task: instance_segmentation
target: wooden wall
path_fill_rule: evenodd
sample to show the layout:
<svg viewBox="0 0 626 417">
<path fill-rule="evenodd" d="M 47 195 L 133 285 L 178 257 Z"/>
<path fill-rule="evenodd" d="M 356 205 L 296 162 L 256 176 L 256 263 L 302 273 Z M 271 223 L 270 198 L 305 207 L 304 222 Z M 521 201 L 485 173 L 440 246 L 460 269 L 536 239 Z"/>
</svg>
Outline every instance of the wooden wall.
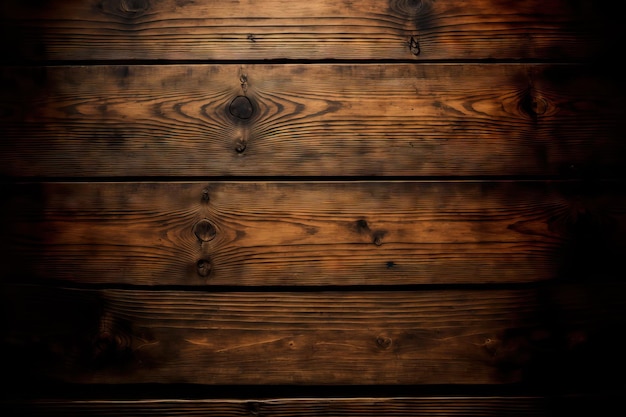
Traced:
<svg viewBox="0 0 626 417">
<path fill-rule="evenodd" d="M 585 0 L 309 0 L 302 2 L 278 0 L 5 0 L 0 7 L 3 41 L 0 62 L 1 291 L 3 415 L 454 416 L 506 416 L 604 415 L 624 407 L 626 296 L 623 259 L 626 255 L 626 94 L 619 52 L 625 38 L 616 4 Z"/>
</svg>

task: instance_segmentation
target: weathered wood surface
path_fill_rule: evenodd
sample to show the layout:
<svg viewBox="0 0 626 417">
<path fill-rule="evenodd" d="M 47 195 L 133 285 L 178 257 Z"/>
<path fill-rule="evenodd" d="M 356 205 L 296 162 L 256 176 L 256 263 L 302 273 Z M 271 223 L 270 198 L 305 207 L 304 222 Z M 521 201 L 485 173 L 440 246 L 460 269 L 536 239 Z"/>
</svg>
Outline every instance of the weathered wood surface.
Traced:
<svg viewBox="0 0 626 417">
<path fill-rule="evenodd" d="M 584 387 L 598 387 L 621 380 L 624 370 L 622 346 L 607 334 L 622 334 L 626 318 L 625 289 L 622 284 L 599 286 L 561 286 L 553 288 L 398 291 L 251 292 L 157 291 L 100 289 L 96 290 L 14 285 L 2 288 L 2 305 L 9 320 L 3 324 L 2 340 L 10 359 L 5 376 L 32 381 L 53 381 L 87 384 L 149 383 L 333 385 L 438 384 L 469 385 L 522 383 Z"/>
<path fill-rule="evenodd" d="M 0 112 L 0 174 L 11 176 L 71 177 L 166 176 L 394 176 L 621 175 L 625 174 L 626 92 L 621 81 L 605 71 L 578 65 L 475 64 L 461 65 L 292 65 L 221 65 L 6 67 L 1 70 Z"/>
<path fill-rule="evenodd" d="M 619 3 L 559 0 L 386 0 L 235 1 L 183 0 L 7 0 L 0 3 L 0 155 L 1 353 L 3 357 L 1 415 L 366 415 L 535 416 L 621 414 L 587 393 L 623 391 L 626 314 L 623 260 L 626 255 L 626 189 L 622 181 L 552 181 L 556 178 L 626 178 L 626 91 L 614 47 L 625 40 Z M 285 398 L 280 387 L 315 387 L 338 388 L 327 397 Z M 464 398 L 419 398 L 427 387 L 458 387 Z M 360 386 L 392 394 L 405 387 L 405 398 L 355 398 Z M 492 388 L 510 389 L 508 397 L 471 396 Z M 262 400 L 246 396 L 245 387 L 268 387 Z M 521 397 L 529 386 L 546 396 Z M 85 388 L 79 401 L 65 387 Z M 193 386 L 195 397 L 181 391 Z"/>
<path fill-rule="evenodd" d="M 617 5 L 591 1 L 543 0 L 474 0 L 470 1 L 398 0 L 381 1 L 377 0 L 316 0 L 288 2 L 278 0 L 214 1 L 160 0 L 66 0 L 34 1 L 8 0 L 1 3 L 0 15 L 4 37 L 9 40 L 3 44 L 2 57 L 6 60 L 110 60 L 148 59 L 163 60 L 348 59 L 397 59 L 412 60 L 435 59 L 585 59 L 609 49 L 608 44 L 615 31 L 608 22 L 619 28 Z"/>
<path fill-rule="evenodd" d="M 141 416 L 248 416 L 303 417 L 327 416 L 384 417 L 465 417 L 469 415 L 479 417 L 523 416 L 532 417 L 551 417 L 573 415 L 580 413 L 608 415 L 620 415 L 619 409 L 624 409 L 623 404 L 616 396 L 606 395 L 573 396 L 548 398 L 536 396 L 486 397 L 467 397 L 455 396 L 399 398 L 284 398 L 239 400 L 235 399 L 213 400 L 164 399 L 160 400 L 63 400 L 40 400 L 29 402 L 8 402 L 5 408 L 20 415 L 32 417 L 45 416 Z"/>
<path fill-rule="evenodd" d="M 354 182 L 153 182 L 131 183 L 28 183 L 6 186 L 3 192 L 6 201 L 0 222 L 4 230 L 3 254 L 10 254 L 3 266 L 8 279 L 66 280 L 84 283 L 120 283 L 142 285 L 372 285 L 467 283 L 514 283 L 560 279 L 622 279 L 619 266 L 626 253 L 626 189 L 621 182 L 498 182 L 360 181 Z"/>
</svg>

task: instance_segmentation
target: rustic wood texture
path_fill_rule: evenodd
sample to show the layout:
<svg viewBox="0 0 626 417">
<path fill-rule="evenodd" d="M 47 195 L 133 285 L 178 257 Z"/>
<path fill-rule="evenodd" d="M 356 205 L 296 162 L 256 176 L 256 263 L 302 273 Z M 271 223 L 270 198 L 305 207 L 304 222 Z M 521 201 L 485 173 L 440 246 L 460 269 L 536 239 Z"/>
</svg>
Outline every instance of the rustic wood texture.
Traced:
<svg viewBox="0 0 626 417">
<path fill-rule="evenodd" d="M 237 400 L 233 399 L 213 400 L 164 399 L 160 400 L 117 401 L 89 400 L 39 400 L 27 403 L 14 401 L 6 404 L 11 410 L 28 417 L 47 416 L 138 416 L 240 416 L 311 417 L 315 416 L 396 417 L 464 417 L 469 415 L 480 417 L 522 416 L 535 417 L 551 417 L 562 415 L 581 413 L 609 415 L 619 415 L 619 410 L 624 408 L 622 403 L 615 396 L 598 395 L 594 396 L 563 396 L 549 399 L 537 396 L 487 397 L 467 397 L 455 396 L 400 398 L 288 398 Z"/>
<path fill-rule="evenodd" d="M 620 4 L 585 0 L 236 0 L 7 0 L 0 2 L 0 242 L 0 355 L 3 359 L 1 416 L 101 415 L 392 416 L 523 416 L 622 415 L 624 397 L 626 308 L 623 260 L 626 256 L 626 89 L 617 47 L 626 41 Z"/>
<path fill-rule="evenodd" d="M 143 285 L 375 285 L 467 283 L 516 283 L 560 279 L 622 279 L 618 266 L 625 255 L 626 195 L 622 183 L 538 182 L 484 182 L 374 181 L 359 182 L 69 183 L 26 183 L 5 188 L 6 201 L 1 221 L 6 236 L 3 253 L 11 253 L 3 267 L 15 279 L 67 280 L 83 283 L 119 283 Z"/>
<path fill-rule="evenodd" d="M 577 175 L 612 176 L 625 174 L 626 92 L 612 73 L 581 65 L 482 64 L 454 65 L 295 65 L 228 65 L 5 67 L 1 73 L 0 175 L 18 176 L 65 177 L 171 176 L 446 176 Z"/>
<path fill-rule="evenodd" d="M 34 383 L 39 380 L 88 384 L 123 384 L 142 383 L 335 385 L 412 384 L 500 384 L 522 382 L 544 385 L 559 384 L 597 387 L 617 382 L 624 372 L 623 343 L 606 336 L 608 332 L 623 333 L 626 314 L 623 284 L 593 287 L 564 286 L 533 289 L 454 289 L 418 291 L 229 292 L 64 289 L 60 287 L 12 286 L 2 288 L 2 304 L 8 319 L 3 325 L 2 341 L 12 362 L 6 366 L 8 375 L 30 379 Z"/>
<path fill-rule="evenodd" d="M 363 0 L 356 2 L 348 0 L 316 0 L 289 2 L 278 0 L 212 1 L 165 0 L 80 0 L 32 1 L 8 0 L 2 2 L 0 14 L 4 37 L 11 39 L 3 47 L 3 59 L 68 60 L 173 60 L 338 59 L 394 59 L 413 60 L 436 59 L 586 59 L 604 50 L 613 32 L 607 29 L 607 19 L 619 26 L 617 5 L 591 1 L 491 0 L 451 1 L 417 0 Z"/>
</svg>

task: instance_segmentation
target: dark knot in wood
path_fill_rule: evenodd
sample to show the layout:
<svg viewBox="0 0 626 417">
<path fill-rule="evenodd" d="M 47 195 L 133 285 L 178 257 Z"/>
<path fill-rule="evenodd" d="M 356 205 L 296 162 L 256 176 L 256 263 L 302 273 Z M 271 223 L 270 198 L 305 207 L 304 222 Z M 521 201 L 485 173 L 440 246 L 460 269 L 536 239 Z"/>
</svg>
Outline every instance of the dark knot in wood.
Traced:
<svg viewBox="0 0 626 417">
<path fill-rule="evenodd" d="M 114 360 L 120 360 L 130 353 L 130 349 L 131 341 L 129 337 L 119 333 L 115 333 L 107 331 L 99 333 L 94 341 L 94 359 L 99 362 L 104 362 Z"/>
<path fill-rule="evenodd" d="M 241 139 L 237 141 L 235 145 L 235 150 L 238 154 L 242 154 L 246 150 L 247 146 L 246 141 Z"/>
<path fill-rule="evenodd" d="M 409 38 L 408 44 L 410 51 L 413 55 L 418 56 L 421 52 L 419 41 L 418 42 L 417 36 L 411 36 L 410 40 Z"/>
<path fill-rule="evenodd" d="M 210 200 L 210 193 L 208 188 L 204 188 L 202 191 L 201 197 L 201 201 L 204 203 L 208 203 Z"/>
<path fill-rule="evenodd" d="M 364 219 L 360 219 L 351 225 L 351 229 L 356 232 L 363 235 L 369 235 L 372 242 L 377 246 L 381 246 L 383 243 L 383 239 L 387 232 L 387 231 L 382 229 L 376 230 L 371 230 L 369 223 Z"/>
<path fill-rule="evenodd" d="M 103 352 L 107 352 L 117 350 L 122 343 L 120 338 L 108 332 L 101 332 L 95 340 L 94 345 L 96 352 L 100 353 Z"/>
<path fill-rule="evenodd" d="M 132 23 L 134 19 L 144 16 L 151 6 L 150 0 L 99 0 L 96 4 L 96 8 L 105 14 L 116 16 L 126 20 L 128 23 Z"/>
<path fill-rule="evenodd" d="M 372 242 L 377 246 L 381 246 L 383 243 L 383 238 L 386 233 L 385 231 L 375 231 L 372 236 Z"/>
<path fill-rule="evenodd" d="M 197 261 L 196 266 L 198 275 L 202 277 L 206 277 L 210 275 L 212 268 L 211 262 L 209 260 L 205 259 L 201 259 Z"/>
<path fill-rule="evenodd" d="M 519 106 L 521 110 L 533 119 L 537 119 L 537 117 L 546 113 L 548 109 L 548 104 L 547 100 L 541 97 L 537 97 L 533 90 L 529 88 L 522 96 L 519 103 Z"/>
<path fill-rule="evenodd" d="M 144 14 L 148 10 L 150 6 L 150 2 L 147 0 L 121 0 L 119 6 L 119 10 L 126 15 L 132 17 L 137 17 Z"/>
<path fill-rule="evenodd" d="M 368 223 L 365 219 L 360 219 L 355 222 L 355 227 L 358 232 L 369 232 L 370 230 Z"/>
<path fill-rule="evenodd" d="M 391 346 L 392 342 L 392 339 L 388 337 L 380 336 L 376 339 L 377 346 L 382 349 L 387 349 Z"/>
<path fill-rule="evenodd" d="M 237 96 L 231 103 L 229 107 L 229 111 L 231 115 L 239 119 L 246 120 L 252 116 L 253 112 L 253 106 L 249 98 L 245 96 Z"/>
<path fill-rule="evenodd" d="M 389 0 L 389 5 L 391 10 L 397 11 L 401 16 L 415 17 L 419 14 L 424 6 L 423 0 Z"/>
<path fill-rule="evenodd" d="M 210 221 L 206 219 L 202 219 L 194 225 L 193 230 L 194 234 L 199 240 L 203 242 L 207 242 L 215 238 L 216 234 L 216 229 Z"/>
</svg>

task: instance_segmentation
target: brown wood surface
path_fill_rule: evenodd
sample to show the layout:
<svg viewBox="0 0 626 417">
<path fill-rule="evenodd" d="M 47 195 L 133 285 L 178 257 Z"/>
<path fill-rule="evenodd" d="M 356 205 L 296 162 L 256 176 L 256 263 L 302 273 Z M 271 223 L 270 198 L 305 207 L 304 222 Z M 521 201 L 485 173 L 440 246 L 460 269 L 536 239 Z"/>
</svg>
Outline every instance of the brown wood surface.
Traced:
<svg viewBox="0 0 626 417">
<path fill-rule="evenodd" d="M 624 175 L 625 168 L 626 92 L 611 73 L 581 65 L 525 64 L 324 65 L 218 65 L 6 67 L 1 70 L 0 112 L 0 174 L 14 176 L 72 177 L 165 176 L 390 176 Z"/>
<path fill-rule="evenodd" d="M 115 290 L 111 289 L 93 290 L 14 285 L 2 288 L 2 306 L 10 320 L 3 324 L 2 341 L 11 360 L 4 375 L 26 379 L 87 384 L 121 384 L 144 383 L 335 385 L 435 384 L 472 385 L 522 382 L 542 385 L 559 384 L 597 387 L 619 380 L 625 371 L 621 345 L 606 334 L 622 334 L 626 320 L 623 284 L 598 286 L 567 286 L 520 289 L 456 289 L 411 291 L 235 292 Z"/>
<path fill-rule="evenodd" d="M 622 183 L 542 182 L 514 182 L 359 181 L 355 182 L 241 182 L 29 183 L 6 186 L 4 212 L 0 223 L 4 229 L 3 254 L 11 253 L 4 264 L 8 279 L 47 279 L 92 283 L 121 283 L 143 285 L 378 285 L 450 283 L 514 283 L 560 279 L 622 279 L 618 267 L 626 252 L 624 229 L 626 217 L 626 197 Z"/>
<path fill-rule="evenodd" d="M 626 313 L 623 260 L 626 256 L 626 91 L 618 49 L 626 40 L 620 4 L 587 0 L 236 0 L 6 0 L 0 2 L 0 331 L 0 416 L 297 415 L 541 417 L 623 415 Z M 455 392 L 461 395 L 432 397 L 427 392 Z"/>
<path fill-rule="evenodd" d="M 480 417 L 522 416 L 535 417 L 552 417 L 560 415 L 570 415 L 582 412 L 591 414 L 616 415 L 624 406 L 615 396 L 607 395 L 588 396 L 562 396 L 550 399 L 538 396 L 482 397 L 455 396 L 399 398 L 284 398 L 239 400 L 235 399 L 211 400 L 168 399 L 154 400 L 40 400 L 29 402 L 7 402 L 7 408 L 19 414 L 30 417 L 45 416 L 160 416 L 242 416 L 310 417 L 317 416 L 396 417 L 464 417 L 469 415 Z"/>
<path fill-rule="evenodd" d="M 606 48 L 613 32 L 606 28 L 609 19 L 619 26 L 617 5 L 591 1 L 543 0 L 476 0 L 468 1 L 398 0 L 381 1 L 377 0 L 316 0 L 288 2 L 277 0 L 213 1 L 163 0 L 67 0 L 34 1 L 8 0 L 1 2 L 0 15 L 5 42 L 2 53 L 4 59 L 95 60 L 167 59 L 173 60 L 338 59 L 399 59 L 408 60 L 441 59 L 572 59 L 587 58 Z"/>
</svg>

